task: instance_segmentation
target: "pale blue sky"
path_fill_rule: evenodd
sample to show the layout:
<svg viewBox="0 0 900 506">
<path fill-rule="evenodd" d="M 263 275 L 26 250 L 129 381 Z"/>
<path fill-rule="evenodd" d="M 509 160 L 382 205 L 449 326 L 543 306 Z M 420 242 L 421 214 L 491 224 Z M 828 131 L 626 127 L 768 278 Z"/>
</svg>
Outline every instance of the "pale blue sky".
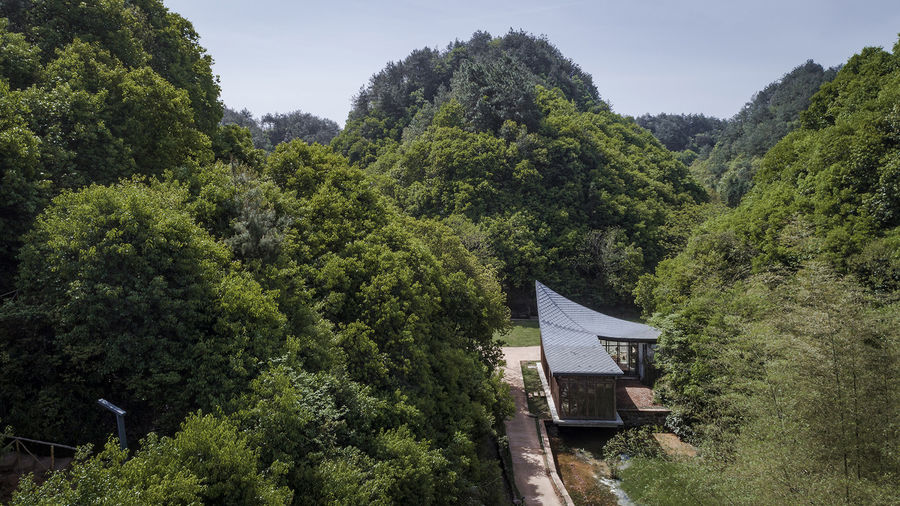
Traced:
<svg viewBox="0 0 900 506">
<path fill-rule="evenodd" d="M 742 2 L 695 0 L 669 1 L 477 1 L 433 2 L 409 0 L 391 2 L 369 1 L 293 2 L 270 0 L 165 0 L 166 5 L 192 22 L 215 61 L 214 71 L 221 77 L 222 99 L 230 108 L 248 108 L 257 115 L 298 109 L 345 123 L 352 95 L 389 61 L 401 60 L 417 47 L 442 48 L 454 39 L 467 40 L 475 30 L 486 30 L 497 37 L 512 28 L 542 34 L 592 76 L 601 95 L 618 113 L 636 116 L 647 112 L 700 113 L 729 118 L 759 89 L 810 58 L 827 67 L 842 63 L 865 46 L 892 48 L 900 31 L 900 2 L 879 0 L 837 1 L 787 0 L 749 0 Z"/>
</svg>

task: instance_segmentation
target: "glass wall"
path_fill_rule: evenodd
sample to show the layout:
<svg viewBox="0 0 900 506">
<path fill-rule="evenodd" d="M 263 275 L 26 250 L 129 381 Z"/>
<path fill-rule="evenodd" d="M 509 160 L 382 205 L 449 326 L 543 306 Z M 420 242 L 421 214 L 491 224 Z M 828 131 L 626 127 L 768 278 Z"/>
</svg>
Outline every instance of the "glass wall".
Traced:
<svg viewBox="0 0 900 506">
<path fill-rule="evenodd" d="M 616 419 L 615 408 L 615 378 L 603 376 L 557 376 L 557 380 L 559 392 L 559 414 L 560 418 L 598 420 L 612 420 Z"/>
<path fill-rule="evenodd" d="M 639 375 L 638 364 L 639 357 L 638 348 L 639 344 L 635 343 L 601 340 L 599 341 L 604 347 L 607 352 L 617 364 L 622 371 L 628 375 Z"/>
</svg>

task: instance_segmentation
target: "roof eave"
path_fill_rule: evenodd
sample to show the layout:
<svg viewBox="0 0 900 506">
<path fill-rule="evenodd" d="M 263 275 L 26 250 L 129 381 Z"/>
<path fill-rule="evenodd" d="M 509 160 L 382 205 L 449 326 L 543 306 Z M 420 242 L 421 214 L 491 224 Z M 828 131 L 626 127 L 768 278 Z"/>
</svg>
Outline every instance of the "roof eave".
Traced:
<svg viewBox="0 0 900 506">
<path fill-rule="evenodd" d="M 614 378 L 624 376 L 623 372 L 614 373 L 602 372 L 595 372 L 573 371 L 553 371 L 551 367 L 551 375 L 555 377 L 556 376 L 601 376 Z"/>
<path fill-rule="evenodd" d="M 643 343 L 658 343 L 658 337 L 651 338 L 647 337 L 615 337 L 609 336 L 597 335 L 597 338 L 608 341 L 636 342 Z"/>
</svg>

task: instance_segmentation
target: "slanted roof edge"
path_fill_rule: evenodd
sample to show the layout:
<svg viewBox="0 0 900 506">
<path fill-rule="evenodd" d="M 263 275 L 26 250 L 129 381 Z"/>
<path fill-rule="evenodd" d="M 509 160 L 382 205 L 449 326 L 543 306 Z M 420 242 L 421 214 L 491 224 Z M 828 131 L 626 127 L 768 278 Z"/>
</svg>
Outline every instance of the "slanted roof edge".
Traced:
<svg viewBox="0 0 900 506">
<path fill-rule="evenodd" d="M 569 375 L 618 377 L 624 375 L 619 366 L 606 351 L 600 340 L 635 342 L 655 342 L 659 331 L 653 327 L 608 316 L 571 301 L 535 280 L 539 324 L 541 332 L 541 345 L 544 350 L 544 356 L 552 375 Z M 607 335 L 606 330 L 615 335 Z"/>
</svg>

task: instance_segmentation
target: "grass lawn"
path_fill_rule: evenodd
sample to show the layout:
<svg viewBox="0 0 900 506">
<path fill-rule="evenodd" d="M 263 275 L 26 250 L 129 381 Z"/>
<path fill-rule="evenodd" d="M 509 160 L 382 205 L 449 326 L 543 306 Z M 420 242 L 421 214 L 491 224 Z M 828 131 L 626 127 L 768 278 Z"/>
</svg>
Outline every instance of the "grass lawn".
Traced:
<svg viewBox="0 0 900 506">
<path fill-rule="evenodd" d="M 536 346 L 540 344 L 540 337 L 539 326 L 537 320 L 513 320 L 513 327 L 507 334 L 503 335 L 499 333 L 495 334 L 493 338 L 503 346 L 515 347 L 532 346 Z"/>
<path fill-rule="evenodd" d="M 545 397 L 543 397 L 543 388 L 540 379 L 537 367 L 540 367 L 540 361 L 522 361 L 521 365 L 523 380 L 529 411 L 539 419 L 548 419 L 552 417 Z"/>
</svg>

